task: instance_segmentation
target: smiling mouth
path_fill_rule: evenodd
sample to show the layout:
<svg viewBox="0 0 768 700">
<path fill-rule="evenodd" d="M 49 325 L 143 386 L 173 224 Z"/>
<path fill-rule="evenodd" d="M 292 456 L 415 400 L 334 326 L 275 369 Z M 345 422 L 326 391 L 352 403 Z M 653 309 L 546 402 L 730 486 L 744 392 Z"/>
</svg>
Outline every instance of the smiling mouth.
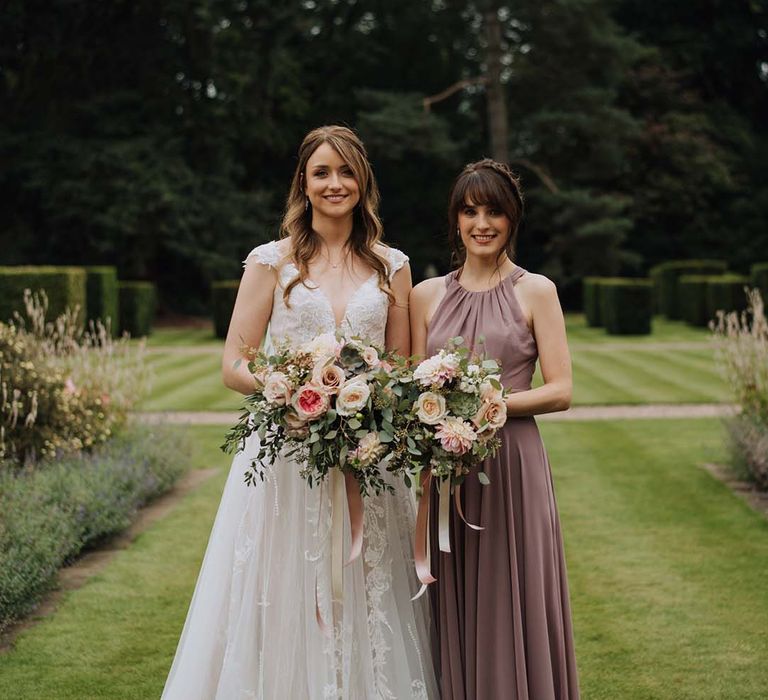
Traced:
<svg viewBox="0 0 768 700">
<path fill-rule="evenodd" d="M 339 194 L 340 195 L 327 195 L 323 197 L 328 201 L 333 203 L 337 203 L 342 202 L 345 198 L 346 200 L 347 195 L 343 195 Z"/>
<path fill-rule="evenodd" d="M 488 242 L 494 239 L 499 234 L 494 233 L 490 234 L 472 234 L 471 236 L 475 241 L 483 243 Z"/>
</svg>

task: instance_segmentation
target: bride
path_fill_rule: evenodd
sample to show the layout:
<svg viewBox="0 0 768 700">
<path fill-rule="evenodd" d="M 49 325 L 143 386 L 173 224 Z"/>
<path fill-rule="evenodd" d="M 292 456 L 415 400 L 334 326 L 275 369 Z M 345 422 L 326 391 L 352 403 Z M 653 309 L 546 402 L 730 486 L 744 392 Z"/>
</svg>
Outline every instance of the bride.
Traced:
<svg viewBox="0 0 768 700">
<path fill-rule="evenodd" d="M 396 493 L 366 498 L 363 554 L 344 570 L 343 606 L 331 602 L 329 489 L 324 486 L 310 489 L 298 474 L 300 467 L 286 458 L 269 465 L 265 482 L 248 487 L 243 477 L 258 448 L 255 434 L 233 461 L 173 664 L 162 696 L 164 700 L 296 700 L 328 698 L 349 700 L 425 698 L 438 697 L 429 646 L 428 616 L 425 598 L 411 603 L 415 585 L 411 544 L 414 517 L 410 496 L 404 486 L 393 483 Z M 223 371 L 225 385 L 246 395 L 255 387 L 244 363 L 235 366 L 243 347 L 282 342 L 301 343 L 337 329 L 409 355 L 410 345 L 407 301 L 412 281 L 406 255 L 380 243 L 382 227 L 377 214 L 378 189 L 362 143 L 349 128 L 329 125 L 310 132 L 302 142 L 282 224 L 282 239 L 255 248 L 247 258 L 224 350 Z M 334 625 L 323 633 L 316 612 Z"/>
</svg>

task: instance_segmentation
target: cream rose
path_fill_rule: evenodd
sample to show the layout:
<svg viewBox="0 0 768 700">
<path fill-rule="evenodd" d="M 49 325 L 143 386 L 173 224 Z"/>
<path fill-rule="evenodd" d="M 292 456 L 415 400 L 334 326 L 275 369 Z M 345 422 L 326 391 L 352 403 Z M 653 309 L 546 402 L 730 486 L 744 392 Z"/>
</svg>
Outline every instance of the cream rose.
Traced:
<svg viewBox="0 0 768 700">
<path fill-rule="evenodd" d="M 263 393 L 267 401 L 275 405 L 281 406 L 285 405 L 291 398 L 292 386 L 288 377 L 283 372 L 271 372 L 265 379 Z"/>
<path fill-rule="evenodd" d="M 417 416 L 421 422 L 430 425 L 435 425 L 441 421 L 446 415 L 446 402 L 443 396 L 434 392 L 422 392 L 419 396 L 416 402 Z"/>
<path fill-rule="evenodd" d="M 336 409 L 338 414 L 344 416 L 353 415 L 364 408 L 370 396 L 370 390 L 367 384 L 361 381 L 353 380 L 346 383 L 339 392 L 336 401 Z"/>
<path fill-rule="evenodd" d="M 316 361 L 331 358 L 337 358 L 342 346 L 333 333 L 325 333 L 317 336 L 305 344 L 303 349 L 307 352 L 311 354 Z"/>
<path fill-rule="evenodd" d="M 377 351 L 373 346 L 368 346 L 363 349 L 362 353 L 362 357 L 364 361 L 369 367 L 376 368 L 381 364 L 379 356 Z"/>
<path fill-rule="evenodd" d="M 323 415 L 329 408 L 330 402 L 329 396 L 319 387 L 309 384 L 305 384 L 294 394 L 291 403 L 297 414 L 300 420 L 311 421 L 316 419 Z"/>
<path fill-rule="evenodd" d="M 378 434 L 375 432 L 368 432 L 360 441 L 355 449 L 348 454 L 353 463 L 362 468 L 369 466 L 378 460 L 384 451 L 384 447 L 380 441 Z"/>
<path fill-rule="evenodd" d="M 335 364 L 327 364 L 323 365 L 317 364 L 312 372 L 312 383 L 323 389 L 327 394 L 332 395 L 337 394 L 345 382 L 344 370 Z"/>
<path fill-rule="evenodd" d="M 503 390 L 497 389 L 488 379 L 481 384 L 480 391 L 480 396 L 483 401 L 501 401 L 503 397 Z M 497 377 L 492 378 L 500 384 L 500 379 Z"/>
<path fill-rule="evenodd" d="M 499 429 L 505 424 L 507 416 L 507 409 L 506 404 L 501 398 L 483 401 L 477 413 L 472 421 L 481 432 L 490 431 L 494 432 Z"/>
</svg>

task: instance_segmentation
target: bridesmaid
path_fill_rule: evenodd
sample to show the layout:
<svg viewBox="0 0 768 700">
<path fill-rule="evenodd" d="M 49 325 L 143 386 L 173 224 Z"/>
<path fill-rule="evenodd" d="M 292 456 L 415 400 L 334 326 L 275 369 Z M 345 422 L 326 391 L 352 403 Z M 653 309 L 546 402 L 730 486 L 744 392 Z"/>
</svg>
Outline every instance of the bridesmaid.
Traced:
<svg viewBox="0 0 768 700">
<path fill-rule="evenodd" d="M 508 421 L 500 433 L 502 444 L 497 456 L 483 464 L 492 484 L 483 487 L 471 474 L 462 487 L 463 508 L 468 521 L 483 526 L 481 533 L 470 529 L 451 512 L 451 554 L 437 551 L 437 533 L 433 523 L 431 555 L 437 582 L 430 587 L 436 627 L 435 654 L 444 700 L 576 700 L 579 694 L 562 538 L 548 459 L 533 415 L 568 409 L 571 400 L 572 378 L 564 321 L 554 284 L 543 276 L 527 272 L 513 262 L 516 236 L 524 208 L 518 180 L 504 164 L 487 159 L 466 166 L 453 185 L 449 202 L 449 240 L 458 269 L 443 277 L 425 280 L 410 292 L 413 353 L 422 357 L 438 351 L 451 337 L 462 336 L 469 343 L 484 335 L 486 354 L 503 362 L 503 383 L 511 393 L 507 401 Z M 538 357 L 545 385 L 531 390 L 531 380 Z"/>
</svg>

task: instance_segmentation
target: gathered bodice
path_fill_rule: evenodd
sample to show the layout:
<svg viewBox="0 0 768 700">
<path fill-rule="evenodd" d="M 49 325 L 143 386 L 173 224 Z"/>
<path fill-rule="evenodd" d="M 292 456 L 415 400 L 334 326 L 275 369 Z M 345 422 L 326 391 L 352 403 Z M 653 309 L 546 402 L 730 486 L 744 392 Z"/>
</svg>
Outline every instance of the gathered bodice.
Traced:
<svg viewBox="0 0 768 700">
<path fill-rule="evenodd" d="M 461 336 L 469 344 L 502 364 L 502 384 L 513 391 L 529 390 L 538 356 L 536 343 L 514 291 L 515 284 L 527 271 L 517 266 L 514 271 L 491 289 L 480 291 L 471 291 L 464 288 L 458 280 L 458 271 L 451 272 L 445 278 L 446 292 L 430 322 L 427 340 L 427 354 L 433 354 L 445 346 L 451 338 Z M 482 336 L 485 341 L 482 346 L 478 342 Z"/>
<path fill-rule="evenodd" d="M 389 306 L 389 297 L 378 287 L 378 276 L 374 273 L 365 280 L 350 297 L 340 326 L 337 326 L 331 301 L 323 290 L 310 280 L 293 287 L 289 296 L 289 305 L 286 305 L 283 295 L 284 289 L 298 275 L 298 269 L 284 254 L 278 241 L 272 241 L 253 249 L 244 262 L 255 261 L 275 269 L 278 275 L 278 283 L 275 288 L 267 341 L 273 345 L 286 343 L 295 344 L 304 343 L 322 334 L 338 330 L 349 336 L 357 336 L 383 347 Z M 399 250 L 387 247 L 386 251 L 390 280 L 409 258 Z"/>
</svg>

